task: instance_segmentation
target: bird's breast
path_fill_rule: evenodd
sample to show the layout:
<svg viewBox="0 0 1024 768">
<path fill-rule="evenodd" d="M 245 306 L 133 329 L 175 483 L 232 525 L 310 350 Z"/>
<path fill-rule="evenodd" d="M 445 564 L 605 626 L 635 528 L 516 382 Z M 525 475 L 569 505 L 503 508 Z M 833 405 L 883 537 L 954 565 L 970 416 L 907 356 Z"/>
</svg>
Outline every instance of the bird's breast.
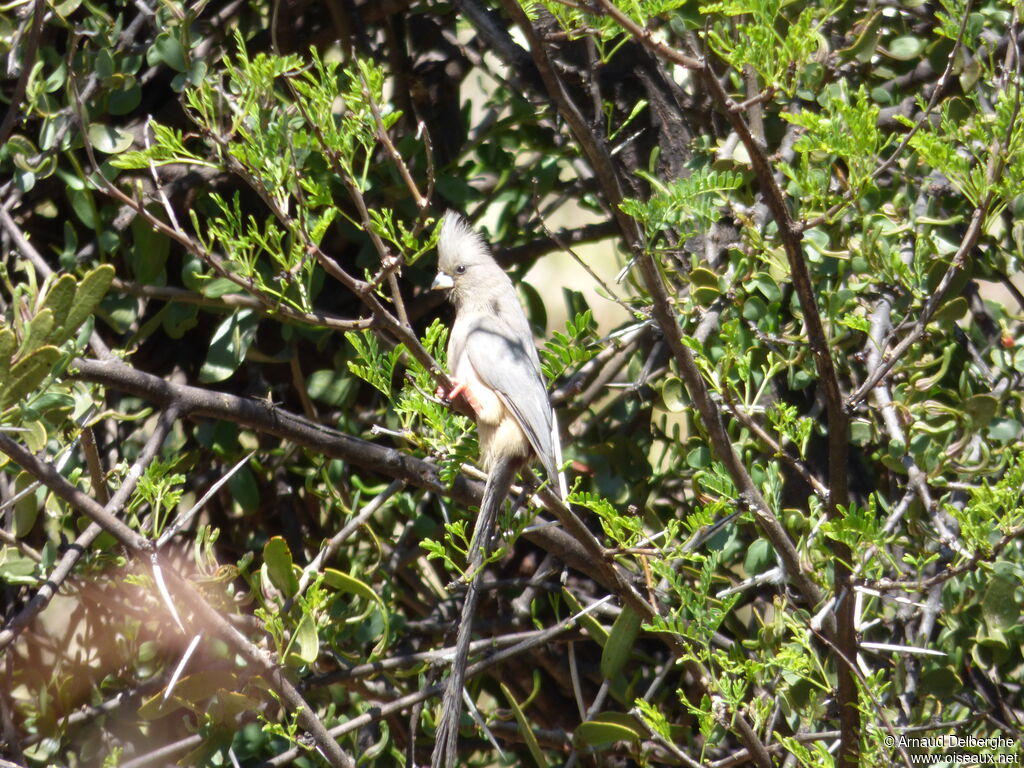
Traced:
<svg viewBox="0 0 1024 768">
<path fill-rule="evenodd" d="M 506 409 L 497 392 L 484 383 L 471 363 L 467 354 L 462 354 L 456 363 L 453 373 L 456 380 L 465 386 L 479 407 L 476 414 L 476 418 L 479 424 L 498 425 L 506 416 Z"/>
</svg>

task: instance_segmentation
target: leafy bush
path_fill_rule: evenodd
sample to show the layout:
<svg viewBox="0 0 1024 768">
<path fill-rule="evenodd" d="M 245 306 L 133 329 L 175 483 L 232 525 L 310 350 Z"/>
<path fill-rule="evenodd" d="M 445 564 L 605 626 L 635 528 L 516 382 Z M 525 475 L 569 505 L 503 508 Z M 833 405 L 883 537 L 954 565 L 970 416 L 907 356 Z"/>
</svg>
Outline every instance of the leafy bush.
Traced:
<svg viewBox="0 0 1024 768">
<path fill-rule="evenodd" d="M 569 512 L 543 493 L 516 495 L 486 575 L 460 743 L 465 765 L 908 765 L 918 753 L 1020 759 L 1024 458 L 1021 252 L 1024 173 L 1019 7 L 1008 3 L 659 2 L 341 3 L 328 5 L 33 2 L 0 9 L 8 109 L 1 125 L 0 445 L 3 756 L 17 765 L 372 765 L 423 764 L 430 753 L 481 478 L 473 423 L 441 399 L 449 311 L 430 290 L 438 215 L 454 207 L 478 222 L 522 289 L 559 415 L 571 487 Z M 589 286 L 536 277 L 554 253 L 570 253 L 593 278 Z"/>
</svg>

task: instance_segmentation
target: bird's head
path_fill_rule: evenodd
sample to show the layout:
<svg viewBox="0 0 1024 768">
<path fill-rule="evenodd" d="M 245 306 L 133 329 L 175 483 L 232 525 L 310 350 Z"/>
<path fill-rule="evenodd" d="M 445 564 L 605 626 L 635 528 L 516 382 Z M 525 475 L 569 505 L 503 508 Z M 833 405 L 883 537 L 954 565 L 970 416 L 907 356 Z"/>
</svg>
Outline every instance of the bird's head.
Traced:
<svg viewBox="0 0 1024 768">
<path fill-rule="evenodd" d="M 477 291 L 486 290 L 496 273 L 504 276 L 503 272 L 495 261 L 486 242 L 460 215 L 449 210 L 443 217 L 438 244 L 439 259 L 438 264 L 439 270 L 432 284 L 431 289 L 451 290 L 451 299 L 457 304 Z"/>
</svg>

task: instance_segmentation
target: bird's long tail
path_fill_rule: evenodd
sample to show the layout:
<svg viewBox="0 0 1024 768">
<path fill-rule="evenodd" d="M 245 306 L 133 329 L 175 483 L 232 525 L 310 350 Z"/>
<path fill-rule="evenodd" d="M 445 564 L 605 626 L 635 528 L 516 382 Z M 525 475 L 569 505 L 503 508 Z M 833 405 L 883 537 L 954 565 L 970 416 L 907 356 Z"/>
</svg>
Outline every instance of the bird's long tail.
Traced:
<svg viewBox="0 0 1024 768">
<path fill-rule="evenodd" d="M 431 764 L 433 768 L 454 768 L 457 751 L 458 727 L 461 712 L 462 694 L 472 633 L 472 625 L 480 590 L 480 580 L 483 564 L 489 553 L 489 547 L 499 512 L 507 496 L 519 462 L 516 458 L 500 458 L 492 469 L 487 482 L 477 522 L 470 545 L 467 573 L 472 574 L 466 593 L 456 639 L 455 654 L 442 702 L 441 718 L 437 729 Z"/>
<path fill-rule="evenodd" d="M 554 470 L 556 477 L 551 478 L 552 482 L 555 482 L 557 477 L 557 491 L 560 499 L 564 502 L 568 496 L 568 492 L 566 476 L 562 470 L 563 458 L 560 440 L 560 431 L 557 418 L 552 411 L 552 443 Z"/>
</svg>

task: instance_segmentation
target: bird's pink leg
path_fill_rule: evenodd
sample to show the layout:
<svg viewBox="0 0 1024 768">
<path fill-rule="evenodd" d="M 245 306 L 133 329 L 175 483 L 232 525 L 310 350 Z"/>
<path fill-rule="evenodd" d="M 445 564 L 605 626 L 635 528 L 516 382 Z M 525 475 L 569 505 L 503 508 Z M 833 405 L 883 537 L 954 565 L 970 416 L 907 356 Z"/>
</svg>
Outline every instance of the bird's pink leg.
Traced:
<svg viewBox="0 0 1024 768">
<path fill-rule="evenodd" d="M 461 394 L 475 413 L 479 413 L 482 407 L 466 383 L 452 379 L 455 385 L 445 396 L 448 401 L 453 401 Z"/>
</svg>

